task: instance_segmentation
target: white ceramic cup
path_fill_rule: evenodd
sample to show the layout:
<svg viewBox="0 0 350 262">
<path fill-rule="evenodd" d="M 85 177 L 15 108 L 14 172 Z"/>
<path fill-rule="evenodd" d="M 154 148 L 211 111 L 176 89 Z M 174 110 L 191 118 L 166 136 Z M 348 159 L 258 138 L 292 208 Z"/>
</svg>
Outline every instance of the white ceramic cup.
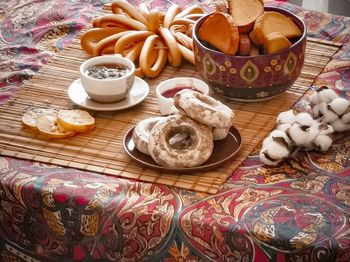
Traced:
<svg viewBox="0 0 350 262">
<path fill-rule="evenodd" d="M 164 81 L 159 84 L 156 89 L 156 93 L 158 100 L 158 104 L 159 110 L 162 115 L 167 115 L 171 113 L 172 108 L 174 105 L 174 99 L 172 98 L 164 97 L 163 95 L 166 91 L 174 89 L 179 89 L 182 87 L 191 87 L 196 90 L 204 94 L 209 95 L 210 91 L 210 89 L 208 85 L 203 81 L 199 79 L 190 77 L 179 77 L 175 78 L 172 78 Z"/>
<path fill-rule="evenodd" d="M 135 75 L 135 65 L 128 59 L 115 55 L 103 55 L 105 56 L 100 56 L 89 59 L 82 63 L 80 67 L 80 76 L 82 85 L 84 89 L 88 95 L 91 99 L 97 102 L 107 103 L 116 102 L 125 99 L 132 87 L 134 83 Z M 97 65 L 102 65 L 105 64 L 120 64 L 127 67 L 129 69 L 128 73 L 123 76 L 113 79 L 98 79 L 88 76 L 86 72 L 88 68 Z"/>
</svg>

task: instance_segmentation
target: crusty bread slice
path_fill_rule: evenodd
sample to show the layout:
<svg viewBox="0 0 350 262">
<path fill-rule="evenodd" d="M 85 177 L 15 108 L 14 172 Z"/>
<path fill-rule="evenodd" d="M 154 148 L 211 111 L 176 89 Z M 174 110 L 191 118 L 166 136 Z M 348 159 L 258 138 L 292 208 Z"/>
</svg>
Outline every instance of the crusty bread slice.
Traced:
<svg viewBox="0 0 350 262">
<path fill-rule="evenodd" d="M 238 29 L 235 25 L 231 16 L 227 14 L 220 12 L 215 12 L 208 17 L 203 23 L 200 27 L 198 31 L 198 36 L 200 39 L 205 41 L 224 53 L 229 54 L 234 54 L 237 52 L 239 43 L 239 34 Z"/>
<path fill-rule="evenodd" d="M 287 38 L 291 38 L 300 37 L 302 34 L 301 30 L 298 27 L 293 21 L 282 14 L 274 11 L 267 11 L 257 18 L 252 33 L 254 40 L 257 44 L 264 45 L 265 39 L 267 35 L 273 32 L 278 32 Z"/>
<path fill-rule="evenodd" d="M 262 14 L 263 14 L 264 10 L 263 4 L 258 0 L 228 0 L 228 7 L 229 13 L 232 17 L 235 24 L 239 29 L 240 32 L 243 33 L 249 32 L 252 28 L 257 18 Z"/>
<path fill-rule="evenodd" d="M 265 41 L 264 48 L 265 52 L 269 54 L 278 52 L 290 47 L 291 45 L 290 41 L 283 35 L 279 32 L 271 32 L 265 36 Z"/>
</svg>

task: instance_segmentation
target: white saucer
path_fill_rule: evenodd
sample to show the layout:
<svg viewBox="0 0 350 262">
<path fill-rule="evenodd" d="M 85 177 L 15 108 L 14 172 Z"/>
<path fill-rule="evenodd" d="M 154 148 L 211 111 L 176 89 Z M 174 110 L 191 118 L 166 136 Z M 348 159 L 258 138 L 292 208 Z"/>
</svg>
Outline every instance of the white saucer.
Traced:
<svg viewBox="0 0 350 262">
<path fill-rule="evenodd" d="M 131 89 L 129 94 L 124 100 L 113 103 L 99 103 L 91 100 L 83 88 L 80 79 L 78 79 L 71 83 L 68 89 L 68 95 L 72 102 L 82 107 L 93 110 L 100 111 L 115 111 L 124 109 L 129 108 L 138 104 L 142 102 L 147 96 L 149 92 L 149 85 L 145 81 L 138 77 L 135 77 L 134 85 Z"/>
</svg>

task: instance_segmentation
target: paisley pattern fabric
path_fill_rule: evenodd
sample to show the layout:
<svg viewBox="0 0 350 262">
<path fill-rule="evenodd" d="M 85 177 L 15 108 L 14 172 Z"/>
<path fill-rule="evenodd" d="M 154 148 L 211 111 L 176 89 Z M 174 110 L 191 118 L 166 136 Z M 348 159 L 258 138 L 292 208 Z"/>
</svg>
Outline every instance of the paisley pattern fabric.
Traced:
<svg viewBox="0 0 350 262">
<path fill-rule="evenodd" d="M 0 261 L 209 261 L 350 261 L 350 134 L 338 134 L 331 149 L 325 153 L 305 152 L 275 168 L 266 167 L 259 162 L 257 152 L 253 152 L 232 175 L 216 195 L 211 195 L 92 173 L 6 157 L 0 157 Z M 104 1 L 90 0 L 10 0 L 0 2 L 0 103 L 7 103 L 9 98 L 20 88 L 23 81 L 28 79 L 70 42 L 79 30 L 83 28 L 102 7 Z M 272 2 L 271 5 L 279 5 L 304 18 L 311 36 L 341 42 L 343 46 L 316 81 L 315 86 L 328 85 L 343 97 L 350 99 L 350 18 L 302 10 L 296 6 L 281 2 Z M 151 4 L 160 8 L 168 8 L 170 1 L 158 0 Z M 303 107 L 312 88 L 295 106 Z M 173 1 L 185 6 L 194 1 Z"/>
</svg>

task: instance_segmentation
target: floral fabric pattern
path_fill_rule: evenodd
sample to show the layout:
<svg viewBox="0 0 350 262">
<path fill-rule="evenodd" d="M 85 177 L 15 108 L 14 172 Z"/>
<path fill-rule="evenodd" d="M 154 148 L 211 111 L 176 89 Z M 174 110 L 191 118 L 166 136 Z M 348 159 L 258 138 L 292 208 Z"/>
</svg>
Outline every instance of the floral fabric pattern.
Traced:
<svg viewBox="0 0 350 262">
<path fill-rule="evenodd" d="M 279 167 L 268 167 L 261 164 L 256 151 L 251 154 L 232 175 L 216 195 L 210 195 L 149 183 L 144 183 L 83 171 L 0 156 L 0 261 L 237 261 L 350 261 L 350 138 L 349 134 L 337 134 L 330 150 L 324 153 L 302 152 Z M 0 104 L 7 103 L 12 95 L 21 88 L 22 83 L 27 80 L 59 52 L 67 46 L 76 35 L 101 9 L 105 1 L 91 0 L 10 0 L 0 2 Z M 308 27 L 309 36 L 340 42 L 343 46 L 315 82 L 315 86 L 327 85 L 335 90 L 340 96 L 350 99 L 350 38 L 349 34 L 350 18 L 303 10 L 299 7 L 283 2 L 271 2 L 270 5 L 277 5 L 303 17 Z M 154 0 L 152 6 L 164 9 L 171 5 L 170 1 Z M 295 106 L 304 107 L 307 96 L 314 91 L 312 87 Z M 173 1 L 181 5 L 193 4 L 192 0 Z"/>
</svg>

